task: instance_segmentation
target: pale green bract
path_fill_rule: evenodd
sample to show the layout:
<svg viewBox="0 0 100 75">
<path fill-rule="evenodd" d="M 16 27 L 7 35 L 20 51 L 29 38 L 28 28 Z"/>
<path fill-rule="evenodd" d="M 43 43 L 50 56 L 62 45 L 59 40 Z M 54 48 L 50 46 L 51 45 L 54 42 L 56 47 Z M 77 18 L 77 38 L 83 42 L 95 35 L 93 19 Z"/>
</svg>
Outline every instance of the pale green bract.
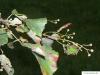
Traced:
<svg viewBox="0 0 100 75">
<path fill-rule="evenodd" d="M 47 24 L 47 18 L 40 18 L 38 19 L 27 19 L 25 20 L 27 27 L 31 30 L 36 33 L 36 35 L 40 36 L 41 38 L 42 34 L 42 33 L 45 28 L 45 24 Z"/>
<path fill-rule="evenodd" d="M 67 48 L 67 52 L 66 50 L 67 55 L 77 55 L 77 54 L 79 50 L 76 46 L 72 45 L 68 45 Z"/>
<path fill-rule="evenodd" d="M 3 29 L 0 28 L 0 46 L 8 43 L 8 37 L 7 32 Z"/>
</svg>

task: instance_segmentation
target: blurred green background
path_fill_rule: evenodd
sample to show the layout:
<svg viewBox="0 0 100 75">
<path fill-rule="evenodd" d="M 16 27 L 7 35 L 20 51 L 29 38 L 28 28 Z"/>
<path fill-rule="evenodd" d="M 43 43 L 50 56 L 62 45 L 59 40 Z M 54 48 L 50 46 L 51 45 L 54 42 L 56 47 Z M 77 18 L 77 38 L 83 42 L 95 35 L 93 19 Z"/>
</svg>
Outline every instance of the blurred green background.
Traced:
<svg viewBox="0 0 100 75">
<path fill-rule="evenodd" d="M 30 18 L 35 18 L 46 17 L 51 19 L 55 19 L 59 18 L 62 20 L 57 24 L 59 25 L 49 24 L 46 27 L 47 32 L 48 30 L 50 31 L 54 30 L 58 28 L 66 23 L 70 22 L 74 25 L 70 26 L 71 31 L 75 31 L 77 34 L 74 39 L 74 41 L 81 43 L 93 43 L 93 47 L 91 47 L 95 50 L 91 57 L 88 57 L 86 52 L 84 50 L 81 54 L 81 52 L 76 56 L 68 56 L 63 53 L 62 50 L 61 46 L 60 46 L 57 44 L 54 45 L 54 48 L 59 51 L 61 56 L 58 62 L 58 69 L 54 75 L 81 75 L 81 71 L 100 71 L 100 0 L 0 0 L 0 12 L 1 12 L 3 17 L 5 18 L 10 14 L 13 9 L 17 9 L 20 13 L 24 13 L 25 14 Z M 22 47 L 18 44 L 14 45 L 16 46 L 14 50 L 9 49 L 7 46 L 4 46 L 4 49 L 3 49 L 5 53 L 9 58 L 11 60 L 12 64 L 15 69 L 15 75 L 42 75 L 38 64 L 35 58 L 32 54 L 30 50 Z M 1 75 L 8 75 L 4 72 L 2 72 Z"/>
</svg>

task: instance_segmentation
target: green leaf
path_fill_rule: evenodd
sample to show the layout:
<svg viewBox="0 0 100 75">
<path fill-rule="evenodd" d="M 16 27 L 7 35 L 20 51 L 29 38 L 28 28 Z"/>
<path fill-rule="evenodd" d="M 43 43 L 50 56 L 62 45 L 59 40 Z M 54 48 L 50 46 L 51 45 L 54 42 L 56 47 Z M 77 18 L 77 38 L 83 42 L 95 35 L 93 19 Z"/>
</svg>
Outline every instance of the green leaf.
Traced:
<svg viewBox="0 0 100 75">
<path fill-rule="evenodd" d="M 59 53 L 52 49 L 53 48 L 48 45 L 43 45 L 44 49 L 45 47 L 45 51 L 47 55 L 46 57 L 45 57 L 49 64 L 50 69 L 52 70 L 52 75 L 57 69 L 57 62 L 59 57 Z"/>
<path fill-rule="evenodd" d="M 53 75 L 54 73 L 57 69 L 57 61 L 59 56 L 58 52 L 57 52 L 53 50 L 52 49 L 50 46 L 46 45 L 41 46 L 40 44 L 33 44 L 29 43 L 25 43 L 22 45 L 31 49 L 33 54 L 34 54 L 39 64 L 43 75 Z M 44 56 L 42 57 L 38 55 L 40 55 Z M 39 51 L 37 51 L 38 49 Z M 40 50 L 41 50 L 42 51 L 40 51 Z M 44 57 L 44 58 L 43 59 L 43 57 Z"/>
<path fill-rule="evenodd" d="M 53 75 L 52 70 L 51 70 L 49 62 L 45 59 L 42 58 L 34 53 L 35 56 L 39 64 L 43 75 Z"/>
<path fill-rule="evenodd" d="M 3 45 L 8 43 L 8 36 L 5 30 L 4 29 L 0 29 L 0 45 Z"/>
<path fill-rule="evenodd" d="M 31 30 L 37 34 L 35 35 L 42 36 L 42 33 L 45 27 L 45 24 L 47 24 L 47 18 L 41 18 L 37 19 L 27 19 L 25 20 L 27 27 Z"/>
<path fill-rule="evenodd" d="M 66 53 L 69 55 L 77 55 L 77 54 L 79 51 L 79 49 L 74 45 L 67 45 L 67 49 Z"/>
<path fill-rule="evenodd" d="M 42 46 L 44 51 L 45 51 L 45 59 L 41 57 L 34 53 L 33 54 L 37 57 L 35 58 L 39 61 L 38 62 L 40 65 L 41 70 L 43 75 L 53 75 L 54 73 L 57 69 L 57 61 L 59 56 L 58 52 L 57 52 L 53 50 L 52 49 L 50 46 L 46 45 L 44 46 Z"/>
</svg>

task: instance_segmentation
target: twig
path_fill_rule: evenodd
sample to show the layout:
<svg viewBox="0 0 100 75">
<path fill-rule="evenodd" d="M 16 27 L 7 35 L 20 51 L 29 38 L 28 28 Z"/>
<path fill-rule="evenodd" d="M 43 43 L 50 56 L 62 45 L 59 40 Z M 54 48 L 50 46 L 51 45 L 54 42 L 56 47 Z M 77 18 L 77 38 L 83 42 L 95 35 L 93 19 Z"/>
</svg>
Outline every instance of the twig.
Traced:
<svg viewBox="0 0 100 75">
<path fill-rule="evenodd" d="M 2 55 L 4 53 L 2 49 L 0 47 L 1 53 Z"/>
<path fill-rule="evenodd" d="M 60 32 L 64 29 L 71 25 L 71 23 L 68 23 L 64 25 L 57 30 L 57 32 Z"/>
</svg>

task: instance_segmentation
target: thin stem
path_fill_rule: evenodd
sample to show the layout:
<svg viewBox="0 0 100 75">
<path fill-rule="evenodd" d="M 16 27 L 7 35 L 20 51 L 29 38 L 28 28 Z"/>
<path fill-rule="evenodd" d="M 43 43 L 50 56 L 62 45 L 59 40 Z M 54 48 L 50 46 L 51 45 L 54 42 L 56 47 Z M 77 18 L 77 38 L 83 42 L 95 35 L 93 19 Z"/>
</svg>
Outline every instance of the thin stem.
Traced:
<svg viewBox="0 0 100 75">
<path fill-rule="evenodd" d="M 23 43 L 12 33 L 12 32 L 11 30 L 11 33 L 16 40 L 21 44 Z"/>
<path fill-rule="evenodd" d="M 2 55 L 4 53 L 2 49 L 0 47 L 1 53 Z"/>
<path fill-rule="evenodd" d="M 64 25 L 57 30 L 57 32 L 61 32 L 62 30 L 66 28 L 70 25 L 72 24 L 70 23 L 68 23 Z"/>
<path fill-rule="evenodd" d="M 58 32 L 51 31 L 50 32 L 46 32 L 42 34 L 44 35 L 50 33 L 55 34 L 53 33 L 57 33 Z"/>
</svg>

